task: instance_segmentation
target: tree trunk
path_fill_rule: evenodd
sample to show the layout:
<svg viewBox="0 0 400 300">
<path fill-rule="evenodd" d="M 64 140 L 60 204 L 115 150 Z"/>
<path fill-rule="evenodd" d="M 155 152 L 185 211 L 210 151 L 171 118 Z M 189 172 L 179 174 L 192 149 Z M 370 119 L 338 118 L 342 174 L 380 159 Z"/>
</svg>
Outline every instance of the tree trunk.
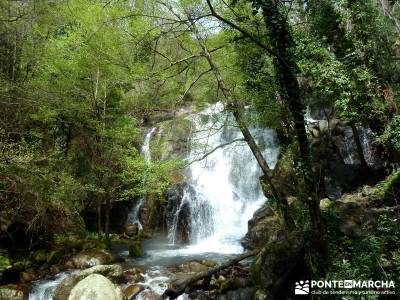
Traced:
<svg viewBox="0 0 400 300">
<path fill-rule="evenodd" d="M 109 237 L 110 229 L 110 216 L 111 206 L 111 202 L 110 198 L 108 194 L 106 194 L 106 199 L 105 204 L 106 202 L 105 209 L 105 236 L 107 248 L 111 249 L 110 235 Z"/>
<path fill-rule="evenodd" d="M 315 237 L 315 244 L 323 258 L 327 259 L 328 255 L 327 253 L 328 249 L 325 239 L 325 231 L 322 219 L 317 192 L 317 187 L 314 176 L 309 151 L 310 147 L 306 132 L 305 111 L 305 107 L 301 100 L 299 84 L 296 75 L 298 68 L 294 60 L 294 54 L 291 52 L 294 47 L 294 42 L 290 32 L 287 17 L 282 15 L 278 2 L 271 0 L 266 0 L 261 2 L 261 7 L 273 50 L 276 54 L 274 61 L 276 72 L 281 90 L 282 95 L 290 109 L 294 123 L 294 127 L 297 137 L 300 155 L 300 165 L 306 188 L 307 195 L 305 200 L 308 206 L 311 222 Z"/>
<path fill-rule="evenodd" d="M 180 295 L 185 292 L 185 289 L 197 281 L 211 277 L 214 274 L 222 270 L 234 265 L 243 260 L 249 257 L 254 256 L 258 254 L 259 250 L 255 250 L 253 251 L 247 252 L 237 256 L 225 262 L 220 265 L 203 272 L 199 272 L 194 275 L 193 276 L 183 280 L 170 283 L 168 289 L 164 292 L 163 296 L 164 298 L 169 297 L 175 299 Z"/>
<path fill-rule="evenodd" d="M 293 229 L 295 226 L 294 220 L 291 216 L 288 203 L 285 197 L 281 196 L 277 189 L 275 187 L 270 176 L 271 172 L 267 162 L 247 126 L 243 117 L 242 113 L 245 109 L 241 103 L 233 99 L 232 94 L 230 90 L 225 83 L 218 68 L 214 62 L 210 53 L 193 20 L 190 22 L 191 28 L 203 52 L 203 54 L 207 60 L 221 90 L 227 102 L 227 108 L 233 115 L 244 138 L 255 158 L 263 173 L 263 181 L 270 186 L 273 197 L 274 197 L 278 207 L 284 218 L 285 224 L 289 229 Z"/>
<path fill-rule="evenodd" d="M 97 220 L 98 238 L 101 239 L 102 229 L 102 204 L 100 196 L 97 205 Z"/>
</svg>

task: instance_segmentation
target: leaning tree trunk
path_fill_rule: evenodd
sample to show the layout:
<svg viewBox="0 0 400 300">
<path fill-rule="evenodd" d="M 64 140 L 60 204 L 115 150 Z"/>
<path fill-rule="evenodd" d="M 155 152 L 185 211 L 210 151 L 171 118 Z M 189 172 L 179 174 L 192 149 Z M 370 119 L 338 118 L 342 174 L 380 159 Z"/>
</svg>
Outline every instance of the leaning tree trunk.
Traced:
<svg viewBox="0 0 400 300">
<path fill-rule="evenodd" d="M 170 282 L 168 289 L 164 292 L 163 296 L 164 298 L 168 297 L 174 299 L 185 292 L 186 288 L 190 287 L 190 285 L 200 280 L 204 279 L 209 278 L 213 275 L 222 270 L 237 264 L 239 262 L 249 257 L 254 256 L 258 254 L 259 250 L 252 250 L 254 251 L 246 252 L 234 257 L 221 264 L 206 271 L 199 272 L 192 276 L 180 281 Z"/>
<path fill-rule="evenodd" d="M 206 45 L 204 40 L 200 34 L 194 21 L 190 22 L 191 29 L 195 36 L 211 69 L 224 96 L 227 102 L 227 108 L 232 113 L 245 140 L 253 154 L 263 173 L 262 180 L 266 182 L 270 186 L 272 194 L 276 201 L 277 206 L 283 216 L 285 224 L 289 229 L 294 229 L 295 224 L 290 212 L 289 206 L 286 198 L 279 193 L 272 181 L 271 175 L 271 171 L 266 160 L 248 128 L 243 116 L 244 107 L 240 102 L 233 99 L 232 94 L 222 77 L 218 67 L 213 60 L 211 54 Z"/>
<path fill-rule="evenodd" d="M 310 145 L 307 137 L 305 117 L 305 107 L 301 100 L 300 89 L 296 74 L 298 69 L 292 51 L 294 47 L 294 42 L 289 27 L 287 16 L 282 14 L 279 2 L 271 0 L 260 1 L 265 23 L 268 31 L 268 35 L 271 42 L 273 51 L 276 53 L 274 61 L 276 72 L 281 90 L 282 95 L 291 111 L 298 143 L 300 155 L 300 165 L 308 195 L 306 201 L 309 210 L 311 222 L 315 236 L 315 245 L 324 259 L 328 258 L 324 226 L 319 205 L 319 199 L 317 193 L 317 188 L 311 162 L 310 153 Z"/>
</svg>

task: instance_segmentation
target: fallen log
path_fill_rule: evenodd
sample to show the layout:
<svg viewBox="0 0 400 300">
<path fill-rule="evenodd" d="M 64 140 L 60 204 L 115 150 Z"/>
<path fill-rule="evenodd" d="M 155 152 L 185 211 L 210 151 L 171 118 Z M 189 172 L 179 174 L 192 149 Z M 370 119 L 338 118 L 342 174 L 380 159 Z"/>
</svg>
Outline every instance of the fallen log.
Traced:
<svg viewBox="0 0 400 300">
<path fill-rule="evenodd" d="M 206 271 L 196 273 L 196 274 L 188 278 L 180 280 L 178 279 L 170 283 L 166 291 L 164 292 L 163 297 L 164 298 L 176 299 L 179 296 L 184 293 L 187 287 L 196 282 L 203 279 L 211 277 L 214 274 L 222 270 L 234 265 L 243 260 L 249 257 L 254 256 L 258 254 L 259 250 L 253 250 L 234 257 L 221 264 Z"/>
</svg>

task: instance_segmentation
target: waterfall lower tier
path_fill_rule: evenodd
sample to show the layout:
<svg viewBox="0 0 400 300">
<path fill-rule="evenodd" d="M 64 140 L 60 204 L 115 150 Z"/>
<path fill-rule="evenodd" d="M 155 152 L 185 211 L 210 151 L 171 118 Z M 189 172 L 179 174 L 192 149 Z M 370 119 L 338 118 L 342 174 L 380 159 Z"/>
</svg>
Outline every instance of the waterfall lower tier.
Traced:
<svg viewBox="0 0 400 300">
<path fill-rule="evenodd" d="M 243 142 L 241 132 L 234 124 L 231 117 L 222 111 L 222 105 L 218 104 L 203 112 L 190 117 L 191 121 L 195 124 L 195 130 L 191 138 L 191 150 L 187 158 L 189 165 L 186 171 L 186 184 L 181 201 L 175 213 L 169 222 L 169 232 L 168 236 L 171 243 L 178 242 L 180 233 L 177 225 L 182 214 L 182 209 L 186 204 L 188 212 L 190 232 L 188 251 L 195 253 L 202 252 L 235 253 L 243 251 L 239 241 L 247 232 L 247 223 L 254 213 L 266 200 L 262 192 L 259 182 L 261 172 L 248 146 Z M 274 168 L 279 152 L 275 131 L 263 128 L 251 128 L 252 133 L 261 147 L 270 166 Z"/>
</svg>

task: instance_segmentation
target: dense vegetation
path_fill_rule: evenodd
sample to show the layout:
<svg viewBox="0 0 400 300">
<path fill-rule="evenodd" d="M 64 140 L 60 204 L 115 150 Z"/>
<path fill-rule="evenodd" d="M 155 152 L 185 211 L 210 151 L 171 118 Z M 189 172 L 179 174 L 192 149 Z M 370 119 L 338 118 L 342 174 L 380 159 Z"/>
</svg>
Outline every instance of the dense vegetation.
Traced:
<svg viewBox="0 0 400 300">
<path fill-rule="evenodd" d="M 164 114 L 172 114 L 183 107 L 200 108 L 220 100 L 231 113 L 262 169 L 264 191 L 281 215 L 285 228 L 302 231 L 306 240 L 308 271 L 320 277 L 395 279 L 400 285 L 400 246 L 398 208 L 380 213 L 378 224 L 372 233 L 355 240 L 338 231 L 340 216 L 332 212 L 321 212 L 319 201 L 329 195 L 321 182 L 330 171 L 330 158 L 338 152 L 332 141 L 336 124 L 342 123 L 354 130 L 360 168 L 356 179 L 346 185 L 345 192 L 355 193 L 367 184 L 374 187 L 367 195 L 369 209 L 397 207 L 400 193 L 400 113 L 400 7 L 397 1 L 351 0 L 274 1 L 270 0 L 196 1 L 135 1 L 123 0 L 15 1 L 1 0 L 0 5 L 0 221 L 2 233 L 11 224 L 24 224 L 26 230 L 40 237 L 39 245 L 30 245 L 23 255 L 28 255 L 31 247 L 48 247 L 61 233 L 86 237 L 84 212 L 92 211 L 97 213 L 97 231 L 109 247 L 110 209 L 116 203 L 149 194 L 162 195 L 175 180 L 173 175 L 182 166 L 180 160 L 155 158 L 148 164 L 140 150 L 146 126 Z M 255 124 L 274 129 L 278 132 L 281 154 L 277 167 L 270 169 L 248 129 Z M 366 127 L 380 159 L 379 166 L 373 166 L 365 159 L 357 131 Z M 313 134 L 305 115 L 311 111 L 323 114 L 328 126 Z M 301 209 L 294 209 L 288 200 L 289 196 L 296 196 Z M 2 251 L 0 263 L 12 252 Z M 9 250 L 16 245 L 0 245 Z"/>
</svg>

